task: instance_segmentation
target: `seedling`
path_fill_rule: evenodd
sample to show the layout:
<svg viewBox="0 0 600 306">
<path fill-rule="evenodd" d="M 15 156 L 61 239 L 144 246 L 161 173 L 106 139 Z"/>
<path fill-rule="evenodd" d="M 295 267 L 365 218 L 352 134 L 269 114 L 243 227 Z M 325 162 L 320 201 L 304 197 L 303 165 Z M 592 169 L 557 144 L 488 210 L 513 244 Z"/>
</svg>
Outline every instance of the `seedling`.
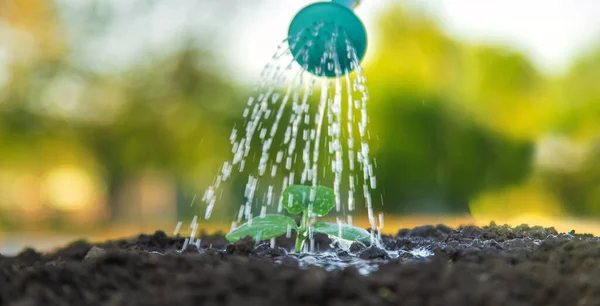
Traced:
<svg viewBox="0 0 600 306">
<path fill-rule="evenodd" d="M 320 186 L 315 187 L 300 185 L 291 185 L 286 188 L 283 194 L 282 201 L 282 205 L 290 214 L 297 215 L 302 214 L 301 221 L 299 227 L 294 219 L 280 214 L 269 214 L 255 218 L 250 221 L 239 226 L 226 235 L 226 239 L 231 242 L 237 241 L 247 236 L 251 237 L 256 241 L 274 238 L 281 236 L 293 230 L 296 234 L 295 253 L 301 252 L 304 243 L 309 236 L 309 218 L 312 214 L 318 217 L 326 216 L 335 205 L 334 191 L 332 189 Z M 330 236 L 334 236 L 345 240 L 366 242 L 370 239 L 370 234 L 364 229 L 340 223 L 316 222 L 310 225 L 313 233 L 321 233 Z"/>
</svg>

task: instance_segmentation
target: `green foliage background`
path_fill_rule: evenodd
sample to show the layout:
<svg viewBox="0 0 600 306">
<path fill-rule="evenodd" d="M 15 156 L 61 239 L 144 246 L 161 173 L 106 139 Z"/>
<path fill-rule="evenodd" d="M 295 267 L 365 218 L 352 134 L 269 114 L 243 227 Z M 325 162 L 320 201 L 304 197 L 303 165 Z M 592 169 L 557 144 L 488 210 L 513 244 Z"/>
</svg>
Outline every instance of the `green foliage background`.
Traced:
<svg viewBox="0 0 600 306">
<path fill-rule="evenodd" d="M 447 35 L 436 21 L 420 16 L 401 6 L 390 6 L 375 29 L 383 39 L 368 51 L 374 53 L 365 68 L 371 98 L 370 109 L 373 153 L 377 161 L 378 188 L 384 195 L 384 212 L 406 214 L 487 213 L 509 216 L 522 211 L 554 215 L 600 216 L 600 86 L 600 47 L 585 54 L 563 75 L 553 76 L 542 73 L 523 55 L 505 46 L 480 45 L 464 42 Z M 35 213 L 23 207 L 35 202 L 42 215 L 35 224 L 65 227 L 64 216 L 73 213 L 52 204 L 52 199 L 36 188 L 48 172 L 60 165 L 76 166 L 89 176 L 94 194 L 93 206 L 107 207 L 94 222 L 111 222 L 119 220 L 128 206 L 134 205 L 121 197 L 129 182 L 150 172 L 167 179 L 176 187 L 177 216 L 190 216 L 200 208 L 188 206 L 195 194 L 200 196 L 229 152 L 229 133 L 232 126 L 241 124 L 241 110 L 251 89 L 226 77 L 224 64 L 208 43 L 213 38 L 183 33 L 179 41 L 168 47 L 148 50 L 132 63 L 114 68 L 98 69 L 84 59 L 103 32 L 114 25 L 116 13 L 100 1 L 92 1 L 76 10 L 52 1 L 23 1 L 22 16 L 0 13 L 0 22 L 7 26 L 0 36 L 16 56 L 0 64 L 7 76 L 0 84 L 0 222 L 6 227 L 24 227 L 34 225 L 16 220 Z M 229 223 L 243 198 L 244 178 L 234 179 L 217 211 L 218 219 Z M 551 161 L 542 158 L 541 148 L 547 143 L 554 144 Z M 29 40 L 9 39 L 16 31 L 28 33 Z M 156 3 L 139 1 L 139 13 Z"/>
</svg>

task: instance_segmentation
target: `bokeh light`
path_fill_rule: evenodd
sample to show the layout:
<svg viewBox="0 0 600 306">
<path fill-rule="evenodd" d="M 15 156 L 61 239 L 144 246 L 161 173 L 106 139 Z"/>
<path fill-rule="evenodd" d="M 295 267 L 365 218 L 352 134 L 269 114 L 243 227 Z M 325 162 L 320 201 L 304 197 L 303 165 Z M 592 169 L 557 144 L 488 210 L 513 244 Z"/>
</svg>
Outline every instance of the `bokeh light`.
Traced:
<svg viewBox="0 0 600 306">
<path fill-rule="evenodd" d="M 81 168 L 70 165 L 65 165 L 50 169 L 44 177 L 43 188 L 51 206 L 60 210 L 71 211 L 83 210 L 92 204 L 93 197 L 98 193 L 94 188 L 94 183 L 89 174 L 83 171 Z"/>
</svg>

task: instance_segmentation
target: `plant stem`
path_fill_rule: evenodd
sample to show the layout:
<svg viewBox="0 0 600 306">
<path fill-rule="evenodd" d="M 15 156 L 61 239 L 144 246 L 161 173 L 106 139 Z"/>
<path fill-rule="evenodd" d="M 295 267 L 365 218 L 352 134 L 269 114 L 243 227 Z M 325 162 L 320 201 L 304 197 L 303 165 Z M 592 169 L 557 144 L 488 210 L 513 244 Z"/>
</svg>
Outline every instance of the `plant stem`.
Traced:
<svg viewBox="0 0 600 306">
<path fill-rule="evenodd" d="M 303 245 L 306 238 L 302 236 L 299 232 L 296 239 L 295 250 L 295 251 L 298 255 L 301 252 L 302 248 Z"/>
<path fill-rule="evenodd" d="M 296 240 L 295 248 L 295 252 L 299 254 L 302 250 L 303 245 L 307 237 L 308 225 L 308 214 L 307 212 L 303 212 L 301 221 L 300 228 L 297 235 Z"/>
</svg>

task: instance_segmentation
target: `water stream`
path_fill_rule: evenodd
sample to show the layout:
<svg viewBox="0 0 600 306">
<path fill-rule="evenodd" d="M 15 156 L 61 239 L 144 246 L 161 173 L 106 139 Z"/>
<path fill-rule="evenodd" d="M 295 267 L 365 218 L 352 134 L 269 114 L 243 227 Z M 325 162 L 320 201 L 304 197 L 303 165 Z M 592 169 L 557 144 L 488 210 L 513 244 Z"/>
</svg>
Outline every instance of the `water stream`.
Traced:
<svg viewBox="0 0 600 306">
<path fill-rule="evenodd" d="M 232 229 L 256 216 L 263 216 L 268 213 L 282 213 L 282 192 L 288 185 L 297 184 L 316 186 L 321 185 L 333 188 L 335 195 L 335 216 L 338 224 L 352 224 L 357 205 L 364 204 L 372 233 L 379 233 L 383 225 L 383 213 L 375 215 L 371 193 L 377 192 L 375 171 L 376 162 L 370 155 L 369 142 L 370 138 L 368 108 L 369 94 L 355 50 L 343 30 L 336 30 L 327 37 L 321 37 L 320 24 L 280 43 L 270 62 L 266 64 L 254 89 L 254 94 L 250 96 L 242 113 L 244 124 L 240 127 L 234 126 L 230 135 L 231 157 L 222 164 L 213 184 L 208 187 L 201 198 L 205 206 L 203 219 L 208 220 L 221 197 L 223 185 L 234 175 L 248 175 L 244 196 L 246 201 L 241 204 L 232 223 Z M 302 62 L 309 62 L 310 49 L 320 43 L 324 44 L 324 51 L 314 74 L 307 71 L 308 66 L 301 67 L 297 62 L 298 56 L 302 56 Z M 197 215 L 190 224 L 191 234 L 186 245 L 199 243 L 195 237 L 199 224 Z M 341 68 L 339 56 L 343 54 L 351 61 L 351 73 Z M 302 40 L 302 50 L 294 57 L 291 52 Z M 305 245 L 305 251 L 314 253 L 314 245 L 309 243 Z M 335 78 L 318 77 L 334 71 Z M 345 53 L 335 49 L 341 45 L 346 45 Z M 377 243 L 380 239 L 373 235 L 372 242 Z M 313 37 L 306 42 L 306 34 Z M 316 216 L 310 216 L 313 222 Z"/>
</svg>

